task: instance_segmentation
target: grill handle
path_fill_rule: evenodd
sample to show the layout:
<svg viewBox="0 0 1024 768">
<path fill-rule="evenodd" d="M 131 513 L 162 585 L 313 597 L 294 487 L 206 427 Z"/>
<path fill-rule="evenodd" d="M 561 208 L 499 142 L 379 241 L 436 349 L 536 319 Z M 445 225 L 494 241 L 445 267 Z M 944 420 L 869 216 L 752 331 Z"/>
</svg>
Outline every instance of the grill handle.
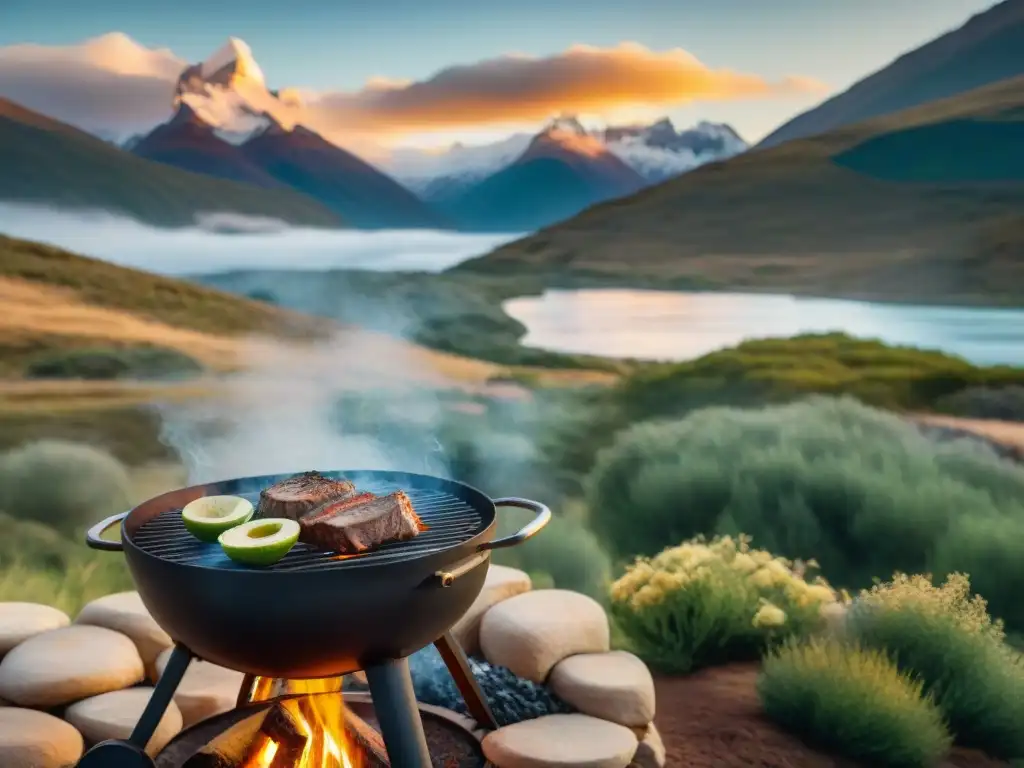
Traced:
<svg viewBox="0 0 1024 768">
<path fill-rule="evenodd" d="M 535 513 L 536 517 L 516 533 L 506 537 L 481 544 L 477 547 L 477 551 L 484 551 L 511 547 L 520 544 L 533 536 L 548 524 L 552 516 L 550 509 L 544 504 L 531 500 L 515 497 L 506 497 L 493 500 L 495 506 L 509 506 L 525 509 Z"/>
<path fill-rule="evenodd" d="M 101 521 L 90 528 L 86 533 L 86 544 L 91 548 L 97 550 L 123 552 L 123 543 L 120 541 L 113 541 L 102 538 L 102 534 L 110 528 L 117 524 L 121 523 L 129 513 L 128 511 L 112 515 Z"/>
</svg>

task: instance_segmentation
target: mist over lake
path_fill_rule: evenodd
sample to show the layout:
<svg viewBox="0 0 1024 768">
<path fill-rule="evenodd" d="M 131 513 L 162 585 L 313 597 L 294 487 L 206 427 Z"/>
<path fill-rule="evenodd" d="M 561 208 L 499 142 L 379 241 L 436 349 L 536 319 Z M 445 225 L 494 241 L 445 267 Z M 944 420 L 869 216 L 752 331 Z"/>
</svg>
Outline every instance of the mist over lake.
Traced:
<svg viewBox="0 0 1024 768">
<path fill-rule="evenodd" d="M 71 212 L 36 206 L 0 204 L 0 233 L 46 243 L 125 266 L 168 275 L 200 275 L 240 269 L 307 270 L 349 269 L 440 271 L 469 258 L 483 254 L 520 235 L 478 234 L 424 230 L 392 230 L 372 231 L 291 228 L 273 220 L 211 215 L 192 228 L 160 229 L 104 212 Z"/>
</svg>

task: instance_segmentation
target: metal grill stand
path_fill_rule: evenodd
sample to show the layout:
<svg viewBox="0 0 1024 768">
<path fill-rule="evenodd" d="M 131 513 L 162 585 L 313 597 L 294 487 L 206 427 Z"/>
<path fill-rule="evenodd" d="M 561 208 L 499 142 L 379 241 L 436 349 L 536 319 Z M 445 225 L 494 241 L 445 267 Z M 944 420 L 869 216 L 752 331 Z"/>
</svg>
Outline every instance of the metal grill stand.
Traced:
<svg viewBox="0 0 1024 768">
<path fill-rule="evenodd" d="M 432 763 L 415 696 L 407 658 L 403 658 L 368 667 L 365 671 L 376 715 L 392 768 L 431 768 Z M 78 768 L 154 768 L 154 762 L 144 751 L 164 714 L 193 657 L 192 653 L 182 645 L 176 645 L 143 713 L 127 741 L 109 740 L 96 745 L 79 761 Z M 434 643 L 451 674 L 473 718 L 485 729 L 495 730 L 498 726 L 484 695 L 472 673 L 467 656 L 452 634 L 448 631 Z M 251 701 L 254 678 L 246 675 L 239 696 L 240 705 Z"/>
</svg>

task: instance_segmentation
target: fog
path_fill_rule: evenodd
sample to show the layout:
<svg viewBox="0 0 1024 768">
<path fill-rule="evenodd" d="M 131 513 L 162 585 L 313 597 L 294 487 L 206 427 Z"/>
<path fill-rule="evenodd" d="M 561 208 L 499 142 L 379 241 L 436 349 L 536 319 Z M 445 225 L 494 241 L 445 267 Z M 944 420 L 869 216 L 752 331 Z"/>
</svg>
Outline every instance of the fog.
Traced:
<svg viewBox="0 0 1024 768">
<path fill-rule="evenodd" d="M 210 214 L 197 217 L 196 227 L 164 230 L 104 212 L 70 212 L 35 206 L 0 204 L 0 233 L 46 243 L 122 265 L 168 275 L 201 275 L 237 269 L 331 269 L 344 268 L 440 271 L 471 257 L 483 254 L 520 235 L 471 234 L 423 230 L 356 231 L 295 228 L 276 220 L 225 214 Z"/>
</svg>

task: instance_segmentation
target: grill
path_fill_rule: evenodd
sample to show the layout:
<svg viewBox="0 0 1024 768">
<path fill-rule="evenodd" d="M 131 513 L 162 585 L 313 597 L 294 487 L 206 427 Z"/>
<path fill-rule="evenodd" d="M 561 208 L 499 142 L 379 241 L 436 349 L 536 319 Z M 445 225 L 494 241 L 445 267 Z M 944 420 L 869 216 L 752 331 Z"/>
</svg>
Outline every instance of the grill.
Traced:
<svg viewBox="0 0 1024 768">
<path fill-rule="evenodd" d="M 409 473 L 340 470 L 320 474 L 351 480 L 359 489 L 380 495 L 403 489 L 428 529 L 409 541 L 391 543 L 360 555 L 341 555 L 299 544 L 272 567 L 254 568 L 231 562 L 218 545 L 200 542 L 187 532 L 179 514 L 186 504 L 201 496 L 238 495 L 257 502 L 260 491 L 289 475 L 241 478 L 172 491 L 99 523 L 87 533 L 87 544 L 96 549 L 123 551 L 145 607 L 175 642 L 175 649 L 143 715 L 128 740 L 105 742 L 88 751 L 78 768 L 154 768 L 143 751 L 193 657 L 247 673 L 240 702 L 251 693 L 255 676 L 286 680 L 340 676 L 364 669 L 392 768 L 429 768 L 431 761 L 409 673 L 407 656 L 432 642 L 438 648 L 475 719 L 486 729 L 497 725 L 470 670 L 467 658 L 449 631 L 481 592 L 493 549 L 514 546 L 536 534 L 551 518 L 545 505 L 517 497 L 493 500 L 474 488 L 453 481 Z M 514 535 L 495 540 L 496 506 L 515 506 L 534 511 L 536 518 Z M 120 543 L 102 539 L 102 532 L 120 522 L 122 534 Z"/>
<path fill-rule="evenodd" d="M 261 571 L 295 571 L 377 564 L 429 555 L 446 550 L 468 541 L 483 531 L 486 526 L 480 514 L 464 500 L 444 491 L 404 488 L 393 482 L 357 482 L 359 490 L 382 495 L 402 489 L 408 494 L 416 510 L 429 529 L 410 541 L 389 543 L 369 552 L 357 555 L 341 555 L 317 549 L 301 543 L 296 546 L 281 560 Z M 131 535 L 132 541 L 140 550 L 171 563 L 218 569 L 250 570 L 229 559 L 218 544 L 202 543 L 186 531 L 179 507 L 159 514 L 145 523 Z M 260 495 L 256 492 L 231 494 L 241 496 L 256 504 Z"/>
</svg>

